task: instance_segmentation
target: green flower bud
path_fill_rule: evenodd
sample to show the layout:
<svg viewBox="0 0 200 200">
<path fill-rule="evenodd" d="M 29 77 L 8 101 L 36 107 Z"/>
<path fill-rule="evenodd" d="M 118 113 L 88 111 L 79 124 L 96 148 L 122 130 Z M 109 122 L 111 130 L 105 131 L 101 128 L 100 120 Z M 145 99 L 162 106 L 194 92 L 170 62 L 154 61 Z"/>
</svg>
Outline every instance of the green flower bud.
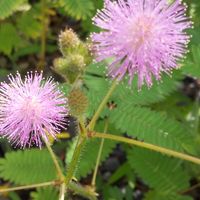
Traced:
<svg viewBox="0 0 200 200">
<path fill-rule="evenodd" d="M 63 32 L 62 30 L 59 36 L 59 43 L 60 49 L 63 55 L 63 56 L 67 56 L 71 50 L 72 49 L 73 49 L 79 46 L 80 42 L 81 42 L 78 37 L 76 33 L 71 29 L 65 29 Z"/>
<path fill-rule="evenodd" d="M 59 58 L 55 60 L 54 61 L 54 67 L 55 71 L 61 75 L 71 83 L 72 83 L 76 80 L 77 76 L 78 76 L 83 72 L 85 64 L 84 57 L 82 55 L 76 54 L 75 55 L 71 54 L 71 55 L 65 58 Z"/>
</svg>

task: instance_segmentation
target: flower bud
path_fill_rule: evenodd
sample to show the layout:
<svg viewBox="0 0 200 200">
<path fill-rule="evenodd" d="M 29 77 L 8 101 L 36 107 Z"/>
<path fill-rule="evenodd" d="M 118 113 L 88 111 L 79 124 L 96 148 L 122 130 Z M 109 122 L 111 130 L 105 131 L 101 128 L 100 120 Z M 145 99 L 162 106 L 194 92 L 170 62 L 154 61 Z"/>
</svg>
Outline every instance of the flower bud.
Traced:
<svg viewBox="0 0 200 200">
<path fill-rule="evenodd" d="M 79 89 L 76 89 L 72 90 L 69 94 L 68 98 L 68 102 L 70 109 L 70 113 L 74 116 L 79 117 L 83 115 L 85 113 L 88 106 L 88 100 L 85 94 Z"/>
<path fill-rule="evenodd" d="M 71 55 L 65 58 L 58 58 L 55 60 L 54 61 L 54 67 L 55 71 L 61 75 L 71 83 L 72 83 L 76 80 L 77 76 L 81 74 L 83 72 L 85 64 L 85 61 L 83 56 L 78 54 L 71 54 Z"/>
<path fill-rule="evenodd" d="M 63 55 L 63 56 L 67 56 L 71 48 L 72 49 L 73 49 L 79 46 L 80 42 L 79 38 L 78 37 L 75 32 L 71 29 L 65 29 L 63 32 L 62 30 L 59 36 L 59 43 L 60 49 Z"/>
</svg>

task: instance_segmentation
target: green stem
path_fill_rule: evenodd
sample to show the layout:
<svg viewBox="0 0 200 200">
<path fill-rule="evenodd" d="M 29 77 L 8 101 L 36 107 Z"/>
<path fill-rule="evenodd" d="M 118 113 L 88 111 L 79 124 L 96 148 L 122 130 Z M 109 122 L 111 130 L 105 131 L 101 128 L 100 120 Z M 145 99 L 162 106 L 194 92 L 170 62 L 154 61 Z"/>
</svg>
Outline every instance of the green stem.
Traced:
<svg viewBox="0 0 200 200">
<path fill-rule="evenodd" d="M 107 102 L 111 95 L 115 89 L 117 85 L 117 80 L 114 80 L 111 86 L 106 95 L 103 99 L 96 112 L 92 118 L 88 126 L 87 127 L 91 132 L 94 128 L 96 122 L 99 116 Z"/>
<path fill-rule="evenodd" d="M 47 182 L 35 184 L 23 186 L 21 186 L 9 188 L 0 189 L 0 193 L 13 192 L 11 191 L 27 190 L 37 188 L 51 186 L 55 186 L 60 185 L 62 186 L 62 190 L 60 187 L 60 197 L 62 197 L 65 192 L 66 188 L 64 186 L 66 185 L 56 180 L 54 181 Z M 75 193 L 83 197 L 87 198 L 91 200 L 97 200 L 96 196 L 98 195 L 92 190 L 88 188 L 84 187 L 79 184 L 73 182 L 69 184 L 69 189 L 73 191 Z M 61 200 L 60 198 L 59 200 Z"/>
<path fill-rule="evenodd" d="M 198 184 L 194 185 L 188 189 L 187 189 L 183 191 L 179 192 L 179 194 L 183 195 L 189 193 L 194 190 L 200 187 L 200 183 L 196 183 Z"/>
<path fill-rule="evenodd" d="M 39 70 L 43 70 L 45 66 L 45 62 L 46 46 L 46 36 L 47 28 L 46 7 L 46 0 L 41 0 L 42 12 L 42 25 L 41 40 L 41 48 L 40 63 L 38 67 Z"/>
<path fill-rule="evenodd" d="M 60 186 L 59 200 L 64 200 L 65 199 L 65 195 L 66 189 L 64 181 Z"/>
<path fill-rule="evenodd" d="M 101 139 L 101 142 L 97 158 L 95 168 L 93 175 L 91 184 L 94 189 L 95 187 L 97 174 L 100 162 L 101 156 L 103 149 L 103 147 L 105 139 L 103 139 L 105 138 Z"/>
<path fill-rule="evenodd" d="M 69 186 L 69 189 L 73 190 L 76 193 L 82 196 L 83 197 L 87 198 L 91 200 L 97 200 L 97 193 L 95 193 L 92 189 L 88 188 L 86 188 L 78 184 L 76 184 L 73 182 L 71 182 Z"/>
<path fill-rule="evenodd" d="M 60 183 L 57 181 L 49 181 L 51 182 L 46 182 L 42 183 L 29 185 L 25 186 L 21 186 L 15 187 L 10 188 L 0 189 L 0 193 L 2 193 L 14 191 L 23 190 L 32 189 L 36 188 L 49 186 L 52 185 L 57 185 Z"/>
<path fill-rule="evenodd" d="M 68 168 L 67 169 L 67 174 L 65 180 L 66 188 L 68 188 L 68 186 L 73 177 L 75 171 L 77 166 L 77 163 L 78 161 L 83 147 L 86 139 L 86 137 L 84 137 L 81 135 L 79 135 L 78 138 L 77 144 L 72 157 L 71 163 L 70 163 Z"/>
<path fill-rule="evenodd" d="M 104 141 L 104 137 L 103 139 L 102 137 L 101 142 L 97 158 L 95 168 L 92 179 L 92 180 L 91 184 L 94 188 L 96 183 L 96 178 L 99 166 L 102 153 L 103 149 Z M 104 133 L 106 133 L 108 128 L 108 120 L 106 120 L 105 124 Z"/>
<path fill-rule="evenodd" d="M 184 160 L 200 165 L 200 159 L 183 153 L 178 152 L 168 149 L 151 144 L 143 142 L 137 140 L 124 137 L 120 136 L 113 135 L 111 134 L 99 133 L 95 132 L 93 136 L 95 138 L 102 138 L 109 139 L 113 140 L 130 144 L 137 146 L 154 151 L 161 153 Z"/>
<path fill-rule="evenodd" d="M 61 169 L 56 156 L 51 147 L 51 146 L 48 141 L 47 142 L 45 138 L 44 141 L 49 152 L 54 163 L 58 176 L 61 181 L 65 180 L 64 179 L 64 176 Z"/>
<path fill-rule="evenodd" d="M 83 121 L 82 116 L 79 120 L 79 122 L 80 134 L 84 137 L 88 136 L 87 135 L 87 130 L 85 126 L 84 119 Z"/>
</svg>

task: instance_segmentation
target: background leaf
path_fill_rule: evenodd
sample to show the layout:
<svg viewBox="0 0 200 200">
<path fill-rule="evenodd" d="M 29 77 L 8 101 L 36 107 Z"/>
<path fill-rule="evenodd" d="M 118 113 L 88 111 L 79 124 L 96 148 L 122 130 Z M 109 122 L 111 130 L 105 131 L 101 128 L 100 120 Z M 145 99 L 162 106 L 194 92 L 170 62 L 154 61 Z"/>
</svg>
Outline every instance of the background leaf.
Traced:
<svg viewBox="0 0 200 200">
<path fill-rule="evenodd" d="M 80 20 L 81 19 L 85 19 L 90 16 L 91 16 L 92 13 L 90 13 L 94 10 L 94 6 L 93 1 L 89 0 L 61 0 L 61 5 L 63 5 L 65 10 L 67 11 L 69 15 L 70 15 L 76 19 Z"/>
<path fill-rule="evenodd" d="M 0 177 L 4 179 L 4 180 L 8 180 L 17 184 L 31 184 L 44 182 L 51 181 L 56 179 L 56 173 L 54 165 L 52 160 L 47 150 L 31 149 L 33 150 L 19 151 L 18 151 L 6 153 L 5 158 L 1 158 L 0 161 Z"/>
<path fill-rule="evenodd" d="M 51 187 L 47 187 L 45 188 L 39 188 L 34 192 L 31 193 L 32 200 L 57 200 L 58 198 L 58 192 L 54 189 L 56 188 Z"/>
<path fill-rule="evenodd" d="M 0 19 L 4 19 L 8 17 L 14 13 L 22 4 L 26 2 L 26 0 L 0 0 Z"/>
<path fill-rule="evenodd" d="M 176 159 L 170 158 L 159 153 L 149 151 L 145 149 L 137 148 L 133 148 L 135 149 L 130 149 L 128 152 L 128 161 L 129 163 L 139 176 L 140 177 L 152 188 L 158 190 L 162 195 L 167 197 L 169 195 L 174 193 L 175 194 L 185 189 L 189 186 L 189 177 L 187 173 L 183 170 L 181 161 Z"/>
</svg>

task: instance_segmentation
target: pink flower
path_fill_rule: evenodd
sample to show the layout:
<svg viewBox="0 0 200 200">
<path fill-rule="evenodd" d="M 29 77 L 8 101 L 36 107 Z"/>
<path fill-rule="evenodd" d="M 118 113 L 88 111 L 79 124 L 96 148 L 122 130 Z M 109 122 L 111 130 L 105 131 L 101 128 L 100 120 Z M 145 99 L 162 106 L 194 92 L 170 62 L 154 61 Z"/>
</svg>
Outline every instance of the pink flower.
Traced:
<svg viewBox="0 0 200 200">
<path fill-rule="evenodd" d="M 23 148 L 27 146 L 34 144 L 41 147 L 42 143 L 41 139 L 43 138 L 48 141 L 48 135 L 56 138 L 56 134 L 60 132 L 60 129 L 65 127 L 66 123 L 64 118 L 68 114 L 67 101 L 63 94 L 57 89 L 58 84 L 54 83 L 52 77 L 46 80 L 42 77 L 42 73 L 33 73 L 31 72 L 26 75 L 24 82 L 18 72 L 16 76 L 8 76 L 10 83 L 1 83 L 0 88 L 0 135 L 3 137 L 7 137 L 9 141 Z"/>
<path fill-rule="evenodd" d="M 103 29 L 103 32 L 97 33 L 93 33 L 91 37 L 94 44 L 93 49 L 96 55 L 96 60 L 101 61 L 107 58 L 113 58 L 112 64 L 108 67 L 109 75 L 120 80 L 128 73 L 131 82 L 135 74 L 138 74 L 138 86 L 141 87 L 145 81 L 148 86 L 152 86 L 152 79 L 153 75 L 158 81 L 161 77 L 161 72 L 169 73 L 173 68 L 177 68 L 177 63 L 184 55 L 187 51 L 187 47 L 190 37 L 186 34 L 185 29 L 190 28 L 192 24 L 189 19 L 185 14 L 186 10 L 186 5 L 182 4 L 180 0 L 176 0 L 170 4 L 168 0 L 119 0 L 117 1 L 105 0 L 104 9 L 98 12 L 93 21 L 95 25 Z"/>
</svg>

